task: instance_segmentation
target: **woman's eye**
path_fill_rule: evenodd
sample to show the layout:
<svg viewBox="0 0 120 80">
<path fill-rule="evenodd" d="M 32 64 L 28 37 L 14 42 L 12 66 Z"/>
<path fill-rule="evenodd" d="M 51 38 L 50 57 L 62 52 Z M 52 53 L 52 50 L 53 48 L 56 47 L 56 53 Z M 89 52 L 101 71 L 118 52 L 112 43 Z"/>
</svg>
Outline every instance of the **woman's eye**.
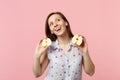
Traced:
<svg viewBox="0 0 120 80">
<path fill-rule="evenodd" d="M 60 19 L 57 19 L 57 21 L 60 21 Z"/>
<path fill-rule="evenodd" d="M 52 26 L 54 24 L 52 23 L 51 22 L 49 26 Z"/>
</svg>

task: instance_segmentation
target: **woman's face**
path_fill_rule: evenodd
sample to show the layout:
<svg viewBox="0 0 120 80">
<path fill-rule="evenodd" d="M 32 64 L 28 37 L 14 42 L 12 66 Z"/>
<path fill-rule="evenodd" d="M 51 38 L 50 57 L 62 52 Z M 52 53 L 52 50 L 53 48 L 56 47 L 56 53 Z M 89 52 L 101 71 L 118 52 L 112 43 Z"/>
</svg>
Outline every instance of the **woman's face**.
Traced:
<svg viewBox="0 0 120 80">
<path fill-rule="evenodd" d="M 58 14 L 53 14 L 53 15 L 49 17 L 48 22 L 50 30 L 53 35 L 53 32 L 56 36 L 60 36 L 64 34 L 64 33 L 68 31 L 66 31 L 67 22 L 63 20 L 61 16 Z"/>
</svg>

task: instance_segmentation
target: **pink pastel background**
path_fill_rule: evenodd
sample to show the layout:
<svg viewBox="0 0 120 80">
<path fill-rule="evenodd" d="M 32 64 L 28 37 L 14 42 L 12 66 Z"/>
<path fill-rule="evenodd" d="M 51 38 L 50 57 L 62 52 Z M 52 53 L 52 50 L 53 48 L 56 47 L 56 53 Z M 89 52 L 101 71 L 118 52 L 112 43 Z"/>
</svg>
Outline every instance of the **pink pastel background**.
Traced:
<svg viewBox="0 0 120 80">
<path fill-rule="evenodd" d="M 89 47 L 90 55 L 95 65 L 96 69 L 95 74 L 91 77 L 84 73 L 84 69 L 83 72 L 83 80 L 120 80 L 120 35 L 119 37 L 120 31 L 120 1 L 118 0 L 0 0 L 0 80 L 43 80 L 45 75 L 44 73 L 42 77 L 36 78 L 35 78 L 32 72 L 32 69 L 34 52 L 36 45 L 39 41 L 41 38 L 45 37 L 45 33 L 44 29 L 45 25 L 45 21 L 48 14 L 54 11 L 59 11 L 63 13 L 66 16 L 70 23 L 73 33 L 78 33 L 85 36 L 87 40 Z"/>
</svg>

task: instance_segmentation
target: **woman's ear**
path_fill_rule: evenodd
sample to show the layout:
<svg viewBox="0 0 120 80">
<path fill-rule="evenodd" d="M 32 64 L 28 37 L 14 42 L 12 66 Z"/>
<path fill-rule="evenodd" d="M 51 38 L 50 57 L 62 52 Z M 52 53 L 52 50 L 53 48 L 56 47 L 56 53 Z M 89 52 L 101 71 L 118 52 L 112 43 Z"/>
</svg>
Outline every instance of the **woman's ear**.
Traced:
<svg viewBox="0 0 120 80">
<path fill-rule="evenodd" d="M 66 21 L 65 25 L 68 26 L 68 23 Z"/>
</svg>

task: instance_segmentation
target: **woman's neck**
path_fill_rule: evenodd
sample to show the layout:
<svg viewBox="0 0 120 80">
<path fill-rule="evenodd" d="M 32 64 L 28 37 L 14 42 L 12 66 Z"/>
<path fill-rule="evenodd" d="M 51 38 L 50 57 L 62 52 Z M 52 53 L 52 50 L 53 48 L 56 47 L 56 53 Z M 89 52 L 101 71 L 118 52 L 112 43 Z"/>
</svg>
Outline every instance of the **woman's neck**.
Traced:
<svg viewBox="0 0 120 80">
<path fill-rule="evenodd" d="M 71 38 L 69 38 L 68 34 L 65 34 L 56 38 L 58 38 L 58 44 L 64 51 L 65 52 L 70 48 L 70 44 Z"/>
<path fill-rule="evenodd" d="M 69 38 L 68 34 L 65 34 L 57 37 L 58 39 L 59 45 L 66 45 L 70 43 L 71 39 L 72 38 Z"/>
</svg>

